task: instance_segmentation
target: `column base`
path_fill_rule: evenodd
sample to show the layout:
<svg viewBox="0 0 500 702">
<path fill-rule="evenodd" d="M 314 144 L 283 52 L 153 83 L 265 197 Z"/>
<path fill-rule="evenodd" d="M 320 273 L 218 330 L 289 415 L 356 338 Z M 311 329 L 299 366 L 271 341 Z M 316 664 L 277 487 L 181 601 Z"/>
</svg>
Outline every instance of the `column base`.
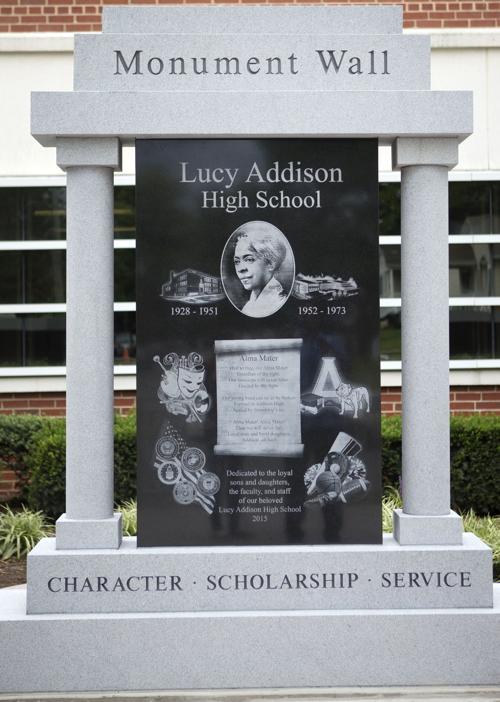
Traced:
<svg viewBox="0 0 500 702">
<path fill-rule="evenodd" d="M 56 521 L 56 549 L 60 550 L 69 549 L 118 549 L 122 541 L 122 513 L 115 513 L 111 519 L 70 519 L 65 513 Z"/>
<path fill-rule="evenodd" d="M 463 541 L 463 529 L 462 518 L 456 513 L 452 511 L 447 515 L 439 515 L 435 516 L 406 514 L 400 508 L 393 511 L 394 537 L 400 545 L 461 545 Z"/>
</svg>

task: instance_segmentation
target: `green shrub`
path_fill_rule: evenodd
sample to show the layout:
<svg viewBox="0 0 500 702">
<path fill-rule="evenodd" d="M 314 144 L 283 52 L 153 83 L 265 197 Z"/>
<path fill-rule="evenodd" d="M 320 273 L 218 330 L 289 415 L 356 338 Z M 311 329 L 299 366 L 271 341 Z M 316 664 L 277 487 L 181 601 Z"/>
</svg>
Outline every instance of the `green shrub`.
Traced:
<svg viewBox="0 0 500 702">
<path fill-rule="evenodd" d="M 117 416 L 115 420 L 115 429 L 114 477 L 115 491 L 114 495 L 116 503 L 123 503 L 136 497 L 136 466 L 137 462 L 136 439 L 136 417 L 135 412 L 125 416 Z"/>
<path fill-rule="evenodd" d="M 41 538 L 52 535 L 53 531 L 52 527 L 46 524 L 44 515 L 40 512 L 35 512 L 28 510 L 24 507 L 19 512 L 13 512 L 9 507 L 5 507 L 0 513 L 0 560 L 6 560 L 13 557 L 18 559 L 27 554 L 38 542 Z"/>
<path fill-rule="evenodd" d="M 33 436 L 29 445 L 29 453 L 26 460 L 30 476 L 27 492 L 27 503 L 31 510 L 42 510 L 49 518 L 56 519 L 65 511 L 65 423 L 63 419 L 49 419 L 44 422 L 43 427 Z"/>
<path fill-rule="evenodd" d="M 23 493 L 32 509 L 41 509 L 50 516 L 56 517 L 64 511 L 64 420 L 21 416 L 17 417 L 0 417 L 0 454 L 8 457 L 9 465 L 18 465 L 17 472 L 23 485 Z M 469 416 L 465 417 L 453 417 L 451 421 L 451 480 L 452 506 L 459 511 L 474 510 L 477 515 L 500 514 L 500 483 L 497 477 L 500 471 L 500 416 Z M 115 499 L 117 503 L 122 503 L 135 497 L 136 447 L 135 440 L 135 414 L 118 416 L 115 423 Z M 401 471 L 401 417 L 384 417 L 382 421 L 382 459 L 384 488 L 391 486 L 398 489 Z M 29 491 L 26 485 L 28 472 L 30 477 Z"/>
<path fill-rule="evenodd" d="M 450 425 L 451 471 L 451 503 L 453 508 L 460 512 L 472 509 L 479 515 L 500 514 L 500 484 L 498 478 L 500 471 L 500 416 L 474 416 L 452 417 Z M 392 486 L 399 489 L 401 469 L 401 417 L 388 417 L 382 419 L 382 458 L 384 487 Z"/>
<path fill-rule="evenodd" d="M 383 481 L 384 487 L 392 486 L 399 489 L 399 484 L 401 472 L 401 417 L 397 416 L 391 417 L 382 417 L 382 453 Z"/>
<path fill-rule="evenodd" d="M 124 536 L 137 536 L 137 504 L 135 500 L 129 500 L 117 506 L 116 510 L 122 513 L 122 530 Z"/>
<path fill-rule="evenodd" d="M 382 502 L 382 527 L 384 532 L 392 532 L 393 528 L 393 510 L 402 507 L 402 502 L 399 491 L 390 486 L 385 489 Z"/>
<path fill-rule="evenodd" d="M 30 509 L 39 509 L 52 519 L 58 518 L 65 510 L 65 422 L 61 419 L 45 420 L 43 428 L 33 436 L 27 460 L 30 477 L 27 499 Z M 115 416 L 114 494 L 116 502 L 120 503 L 135 497 L 136 468 L 135 415 Z"/>
<path fill-rule="evenodd" d="M 472 508 L 478 515 L 493 514 L 500 514 L 500 488 L 499 484 L 500 466 L 500 416 L 471 416 L 469 417 L 451 417 L 451 485 L 452 505 L 461 512 Z"/>
<path fill-rule="evenodd" d="M 5 469 L 13 470 L 15 474 L 20 500 L 26 500 L 27 496 L 28 472 L 26 464 L 26 458 L 29 443 L 34 434 L 40 430 L 45 420 L 41 417 L 29 415 L 8 415 L 0 417 L 0 470 Z"/>
</svg>

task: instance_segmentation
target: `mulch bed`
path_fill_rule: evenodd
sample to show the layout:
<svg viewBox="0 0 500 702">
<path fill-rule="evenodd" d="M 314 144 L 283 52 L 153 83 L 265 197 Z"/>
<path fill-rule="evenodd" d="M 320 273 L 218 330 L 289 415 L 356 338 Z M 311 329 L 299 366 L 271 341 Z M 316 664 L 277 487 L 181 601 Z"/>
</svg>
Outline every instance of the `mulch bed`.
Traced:
<svg viewBox="0 0 500 702">
<path fill-rule="evenodd" d="M 26 559 L 24 558 L 18 560 L 14 558 L 4 561 L 0 560 L 0 588 L 12 586 L 26 583 Z"/>
</svg>

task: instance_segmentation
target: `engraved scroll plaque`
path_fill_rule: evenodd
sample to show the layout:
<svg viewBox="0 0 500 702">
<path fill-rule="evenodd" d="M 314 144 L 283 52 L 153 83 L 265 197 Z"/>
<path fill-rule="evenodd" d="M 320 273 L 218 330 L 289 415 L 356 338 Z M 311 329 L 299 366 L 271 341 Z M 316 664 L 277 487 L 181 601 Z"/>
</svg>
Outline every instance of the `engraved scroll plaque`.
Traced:
<svg viewBox="0 0 500 702">
<path fill-rule="evenodd" d="M 265 339 L 241 341 L 215 341 L 217 376 L 217 444 L 213 450 L 219 455 L 296 457 L 302 455 L 300 405 L 300 350 L 303 342 L 298 339 Z"/>
</svg>

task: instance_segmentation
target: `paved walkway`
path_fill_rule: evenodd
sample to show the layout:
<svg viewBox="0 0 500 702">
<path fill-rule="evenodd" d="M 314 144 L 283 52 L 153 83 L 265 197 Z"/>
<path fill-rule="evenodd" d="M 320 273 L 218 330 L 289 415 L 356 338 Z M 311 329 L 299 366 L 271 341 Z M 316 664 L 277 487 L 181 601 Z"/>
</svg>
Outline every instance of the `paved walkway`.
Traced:
<svg viewBox="0 0 500 702">
<path fill-rule="evenodd" d="M 151 693 L 111 693 L 104 695 L 100 693 L 90 694 L 60 695 L 48 694 L 0 695 L 0 702 L 34 701 L 81 702 L 88 700 L 92 702 L 376 702 L 380 701 L 393 702 L 441 702 L 445 701 L 468 702 L 500 702 L 500 686 L 490 687 L 475 687 L 369 688 L 343 688 L 317 689 L 220 691 L 215 690 L 199 691 L 179 691 Z"/>
</svg>

